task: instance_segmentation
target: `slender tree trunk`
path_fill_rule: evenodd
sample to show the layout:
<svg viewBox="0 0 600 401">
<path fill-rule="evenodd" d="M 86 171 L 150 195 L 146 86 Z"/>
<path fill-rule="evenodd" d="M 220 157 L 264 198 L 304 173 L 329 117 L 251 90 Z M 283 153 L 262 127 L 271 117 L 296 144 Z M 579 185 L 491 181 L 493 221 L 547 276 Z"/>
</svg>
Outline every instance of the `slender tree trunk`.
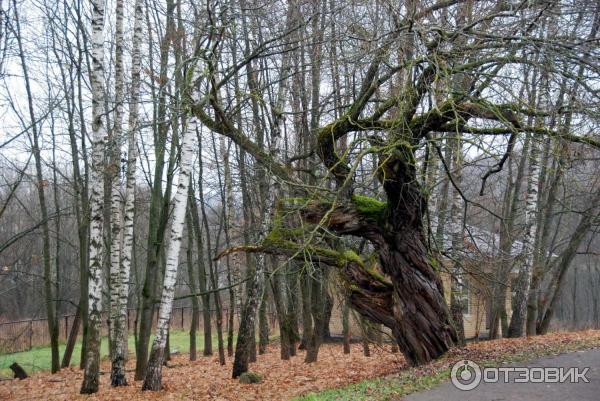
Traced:
<svg viewBox="0 0 600 401">
<path fill-rule="evenodd" d="M 350 308 L 347 301 L 344 301 L 342 308 L 342 324 L 343 346 L 343 350 L 344 354 L 349 354 L 351 350 L 350 343 L 351 336 L 350 329 L 349 321 L 350 315 Z"/>
<path fill-rule="evenodd" d="M 267 287 L 265 287 L 263 293 L 260 303 L 259 312 L 259 325 L 258 323 L 259 331 L 259 342 L 258 353 L 261 355 L 265 353 L 269 342 L 269 326 L 267 314 L 268 292 Z M 267 278 L 269 274 L 265 270 L 265 275 L 264 282 L 267 282 Z"/>
<path fill-rule="evenodd" d="M 187 226 L 188 237 L 187 240 L 187 247 L 186 258 L 188 274 L 188 283 L 191 294 L 197 294 L 196 277 L 194 268 L 193 255 L 194 233 L 191 214 L 192 200 L 192 196 L 188 201 Z M 197 358 L 197 353 L 196 336 L 199 313 L 199 302 L 197 296 L 193 296 L 191 300 L 192 304 L 192 317 L 190 327 L 190 336 L 189 357 L 190 361 L 195 361 Z M 192 188 L 191 181 L 189 187 Z"/>
<path fill-rule="evenodd" d="M 234 359 L 232 377 L 236 378 L 240 375 L 248 370 L 248 364 L 250 357 L 249 353 L 251 345 L 255 346 L 253 332 L 257 309 L 265 291 L 265 254 L 258 254 L 256 257 L 256 270 L 248 272 L 251 274 L 247 289 L 247 298 L 242 312 Z M 266 174 L 261 167 L 262 174 L 259 180 L 260 189 L 259 193 L 264 195 L 263 200 L 260 226 L 258 239 L 263 240 L 268 235 L 270 228 L 276 200 L 280 193 L 280 188 L 278 182 L 270 179 Z M 271 139 L 271 143 L 269 149 L 271 156 L 277 159 L 281 137 L 279 131 L 273 131 Z"/>
<path fill-rule="evenodd" d="M 569 267 L 576 254 L 578 249 L 591 227 L 594 220 L 598 215 L 597 208 L 600 203 L 600 190 L 594 196 L 590 204 L 592 206 L 583 213 L 576 228 L 572 237 L 570 238 L 568 243 L 556 262 L 556 266 L 554 269 L 547 288 L 540 297 L 543 299 L 543 306 L 541 310 L 537 330 L 538 334 L 546 334 L 549 328 L 559 297 L 560 292 Z"/>
<path fill-rule="evenodd" d="M 527 187 L 527 198 L 525 208 L 525 224 L 526 228 L 525 235 L 522 242 L 523 246 L 524 262 L 520 281 L 516 290 L 516 294 L 511 321 L 508 332 L 508 337 L 519 337 L 523 336 L 524 324 L 526 320 L 526 315 L 529 292 L 533 271 L 534 249 L 534 245 L 537 234 L 538 183 L 540 172 L 538 154 L 538 138 L 534 137 L 531 140 L 531 151 L 529 161 L 529 173 Z"/>
<path fill-rule="evenodd" d="M 159 264 L 159 258 L 163 248 L 163 243 L 167 220 L 171 182 L 168 178 L 165 194 L 162 193 L 165 161 L 165 155 L 168 126 L 167 121 L 166 86 L 169 81 L 167 75 L 168 71 L 169 51 L 174 30 L 174 17 L 175 1 L 167 0 L 166 9 L 166 30 L 160 45 L 159 88 L 156 115 L 157 126 L 155 126 L 155 152 L 156 158 L 150 203 L 147 249 L 146 273 L 142 293 L 141 315 L 136 352 L 136 363 L 135 380 L 142 380 L 145 376 L 149 344 L 156 297 L 157 285 L 160 271 Z M 153 31 L 149 28 L 149 34 Z"/>
<path fill-rule="evenodd" d="M 63 354 L 63 358 L 61 364 L 61 368 L 65 368 L 70 366 L 71 359 L 74 348 L 75 347 L 81 321 L 81 300 L 79 304 L 71 326 L 65 347 L 65 350 Z"/>
<path fill-rule="evenodd" d="M 110 294 L 109 335 L 110 353 L 112 365 L 111 370 L 111 386 L 121 386 L 127 384 L 124 372 L 124 362 L 125 358 L 122 339 L 123 326 L 125 322 L 121 320 L 121 311 L 123 288 L 126 284 L 123 280 L 121 261 L 122 255 L 122 235 L 123 215 L 122 210 L 120 169 L 123 110 L 124 88 L 123 44 L 124 40 L 123 27 L 123 0 L 116 0 L 115 46 L 115 97 L 114 124 L 112 132 L 112 158 L 109 170 L 110 180 L 112 187 L 110 205 L 111 238 L 110 259 Z"/>
<path fill-rule="evenodd" d="M 371 337 L 370 339 L 371 329 L 371 323 L 365 319 L 361 317 L 359 320 L 362 331 L 362 339 L 361 341 L 363 349 L 363 355 L 366 357 L 371 357 L 370 346 Z"/>
<path fill-rule="evenodd" d="M 92 32 L 91 36 L 92 48 L 92 67 L 90 80 L 92 88 L 92 165 L 90 183 L 91 187 L 90 206 L 91 220 L 90 244 L 89 259 L 90 257 L 88 293 L 88 337 L 86 345 L 86 357 L 84 377 L 80 393 L 85 394 L 97 393 L 99 382 L 100 346 L 101 339 L 100 334 L 101 322 L 103 281 L 102 277 L 103 257 L 103 229 L 104 217 L 103 208 L 104 188 L 103 184 L 105 143 L 107 136 L 107 132 L 103 122 L 105 112 L 104 107 L 104 90 L 102 82 L 103 76 L 104 40 L 103 36 L 104 20 L 104 6 L 102 2 L 97 0 L 92 0 L 93 9 L 92 16 Z"/>
<path fill-rule="evenodd" d="M 310 278 L 306 272 L 302 272 L 300 279 L 301 283 L 300 284 L 302 303 L 302 324 L 303 328 L 301 341 L 298 349 L 306 349 L 309 338 L 313 330 L 312 318 L 311 313 L 311 293 Z"/>
<path fill-rule="evenodd" d="M 530 143 L 530 136 L 527 137 L 523 146 L 523 151 L 517 169 L 517 174 L 513 184 L 511 170 L 509 170 L 503 205 L 503 220 L 500 227 L 500 243 L 498 255 L 499 259 L 495 281 L 492 292 L 490 325 L 489 336 L 491 340 L 499 337 L 500 327 L 502 330 L 502 334 L 506 336 L 508 329 L 506 313 L 506 297 L 507 289 L 510 285 L 509 280 L 509 274 L 513 263 L 511 254 L 513 242 L 515 218 L 518 210 L 519 198 L 524 177 L 526 164 Z"/>
<path fill-rule="evenodd" d="M 202 304 L 203 328 L 204 337 L 203 346 L 203 355 L 208 356 L 212 355 L 212 330 L 210 304 L 210 294 L 207 287 L 207 279 L 205 266 L 204 247 L 204 243 L 202 237 L 202 232 L 196 199 L 193 196 L 193 194 L 190 190 L 190 205 L 192 220 L 196 241 L 196 246 L 198 254 L 199 280 L 199 287 L 200 291 L 203 295 L 201 296 Z"/>
<path fill-rule="evenodd" d="M 61 245 L 62 241 L 61 236 L 62 231 L 60 205 L 59 185 L 58 170 L 56 154 L 57 147 L 55 134 L 52 137 L 52 160 L 53 190 L 54 206 L 56 217 L 54 220 L 55 239 L 54 271 L 52 272 L 53 278 L 53 288 L 54 298 L 48 301 L 53 303 L 54 313 L 53 332 L 51 332 L 51 345 L 53 342 L 56 349 L 51 350 L 56 357 L 58 365 L 59 357 L 58 343 L 59 339 L 59 312 L 60 314 L 59 304 L 61 297 L 60 288 L 61 278 Z M 51 132 L 55 132 L 55 119 L 52 113 L 50 126 Z"/>
<path fill-rule="evenodd" d="M 49 183 L 43 178 L 42 161 L 42 157 L 40 151 L 39 138 L 40 134 L 37 123 L 33 101 L 33 94 L 30 83 L 29 74 L 25 53 L 23 48 L 17 1 L 13 0 L 13 10 L 15 17 L 16 38 L 19 52 L 19 57 L 25 85 L 31 131 L 30 139 L 32 146 L 32 152 L 35 160 L 36 180 L 37 191 L 41 214 L 42 222 L 42 256 L 44 276 L 44 284 L 46 315 L 51 345 L 51 370 L 53 374 L 60 370 L 60 364 L 58 342 L 58 323 L 56 319 L 56 296 L 54 286 L 56 281 L 55 270 L 52 269 L 50 245 L 50 233 L 45 188 Z"/>
<path fill-rule="evenodd" d="M 129 282 L 133 252 L 133 245 L 135 210 L 135 197 L 137 154 L 136 134 L 138 126 L 141 60 L 140 48 L 142 36 L 142 20 L 143 16 L 141 0 L 136 0 L 134 8 L 135 13 L 132 60 L 129 119 L 128 124 L 128 153 L 126 176 L 125 201 L 123 216 L 122 246 L 119 246 L 120 254 L 111 261 L 111 268 L 118 272 L 116 279 L 118 283 L 119 291 L 113 295 L 117 297 L 116 308 L 114 315 L 114 348 L 112 354 L 111 384 L 114 386 L 127 385 L 125 374 L 125 363 L 127 356 L 127 346 L 128 336 L 127 332 L 128 320 L 127 312 L 129 289 Z M 122 112 L 118 111 L 115 116 L 115 128 L 119 125 L 122 117 Z M 117 23 L 120 18 L 122 23 L 122 4 L 117 6 Z M 117 96 L 117 110 L 122 107 L 122 98 Z M 122 87 L 114 92 L 122 94 Z M 122 26 L 117 30 L 122 37 Z M 116 64 L 122 69 L 122 61 Z M 117 50 L 118 54 L 123 50 Z M 123 1 L 119 0 L 117 5 Z M 113 246 L 117 246 L 113 241 Z"/>
<path fill-rule="evenodd" d="M 310 306 L 313 323 L 312 324 L 312 331 L 309 336 L 306 345 L 306 351 L 305 362 L 308 363 L 316 362 L 318 357 L 318 353 L 324 337 L 325 328 L 324 323 L 326 319 L 325 305 L 326 301 L 323 295 L 326 282 L 323 270 L 324 266 L 315 266 L 315 270 L 310 275 L 308 279 L 310 284 L 311 298 L 311 302 Z"/>
<path fill-rule="evenodd" d="M 298 314 L 298 291 L 299 293 L 298 279 L 297 262 L 291 260 L 288 264 L 288 269 L 286 272 L 286 279 L 283 285 L 285 286 L 287 295 L 287 310 L 290 334 L 290 356 L 296 356 L 296 343 L 300 340 Z"/>
<path fill-rule="evenodd" d="M 224 173 L 223 171 L 224 178 L 222 195 L 226 210 L 224 225 L 224 230 L 226 241 L 226 246 L 231 248 L 230 229 L 235 219 L 235 211 L 233 201 L 233 190 L 231 168 L 230 164 L 229 149 L 225 142 L 225 138 L 221 135 L 220 140 L 220 149 L 223 161 Z M 233 356 L 234 340 L 234 318 L 236 302 L 236 297 L 235 290 L 233 286 L 234 276 L 238 276 L 233 271 L 239 265 L 238 260 L 238 254 L 234 253 L 230 258 L 229 254 L 226 259 L 227 275 L 229 290 L 229 299 L 227 337 L 227 350 L 228 356 Z"/>
<path fill-rule="evenodd" d="M 161 389 L 162 373 L 162 366 L 164 361 L 167 338 L 177 275 L 180 248 L 181 244 L 187 206 L 189 184 L 196 137 L 196 131 L 198 122 L 196 116 L 191 116 L 181 144 L 181 162 L 178 186 L 174 199 L 173 218 L 170 235 L 170 239 L 167 252 L 166 265 L 157 327 L 150 357 L 148 363 L 142 390 L 150 390 L 157 391 Z M 194 88 L 193 100 L 199 100 L 198 90 Z"/>
<path fill-rule="evenodd" d="M 271 271 L 270 280 L 277 317 L 279 325 L 280 335 L 280 355 L 282 360 L 289 360 L 291 355 L 291 349 L 295 346 L 292 342 L 292 335 L 288 317 L 285 308 L 285 302 L 283 289 L 282 276 L 280 270 L 282 268 L 277 266 L 277 259 L 273 255 L 270 259 L 271 263 Z"/>
<path fill-rule="evenodd" d="M 206 239 L 206 244 L 207 254 L 209 255 L 208 262 L 210 282 L 213 289 L 213 299 L 215 307 L 215 311 L 217 334 L 217 340 L 220 365 L 225 365 L 225 358 L 223 336 L 223 321 L 221 301 L 220 291 L 217 290 L 219 286 L 218 279 L 218 262 L 213 261 L 212 256 L 213 248 L 211 243 L 211 239 L 208 218 L 206 211 L 204 199 L 202 179 L 204 173 L 202 155 L 202 145 L 200 144 L 199 148 L 200 152 L 199 163 L 199 175 L 200 179 L 198 184 L 200 199 L 200 208 L 202 215 L 202 223 L 207 234 Z M 199 138 L 199 144 L 201 139 Z"/>
<path fill-rule="evenodd" d="M 462 199 L 457 188 L 453 188 L 452 195 L 452 203 L 450 212 L 451 216 L 452 244 L 452 249 L 451 253 L 452 257 L 451 298 L 450 307 L 453 321 L 457 334 L 459 346 L 464 346 L 465 340 L 463 314 L 463 310 L 460 297 L 460 293 L 465 291 L 465 287 L 468 286 L 464 269 L 462 268 L 464 233 L 464 224 L 462 203 Z M 459 133 L 452 139 L 452 158 L 454 181 L 455 185 L 460 186 L 462 182 L 462 143 Z"/>
</svg>

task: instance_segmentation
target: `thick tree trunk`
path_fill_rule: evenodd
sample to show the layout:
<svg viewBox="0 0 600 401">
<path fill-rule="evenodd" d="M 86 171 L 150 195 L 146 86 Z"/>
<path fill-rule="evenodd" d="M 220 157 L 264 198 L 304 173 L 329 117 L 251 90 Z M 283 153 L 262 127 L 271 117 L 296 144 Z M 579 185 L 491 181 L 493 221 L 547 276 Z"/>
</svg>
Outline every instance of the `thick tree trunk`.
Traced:
<svg viewBox="0 0 600 401">
<path fill-rule="evenodd" d="M 393 297 L 396 302 L 393 309 L 395 322 L 392 331 L 401 351 L 410 363 L 417 364 L 426 363 L 444 354 L 457 340 L 456 333 L 452 325 L 449 312 L 443 297 L 443 289 L 439 278 L 430 263 L 421 230 L 415 231 L 405 230 L 402 234 L 398 233 L 399 241 L 395 244 L 388 246 L 387 252 L 380 250 L 380 259 L 382 263 L 382 270 L 391 277 L 394 285 L 394 293 Z"/>
<path fill-rule="evenodd" d="M 340 234 L 360 233 L 372 242 L 378 255 L 381 271 L 390 278 L 391 284 L 378 279 L 374 282 L 375 275 L 348 268 L 344 272 L 354 285 L 351 289 L 350 298 L 351 304 L 359 313 L 373 322 L 383 324 L 391 329 L 401 351 L 410 364 L 423 364 L 441 356 L 458 340 L 448 308 L 444 299 L 441 281 L 431 262 L 421 225 L 421 211 L 420 194 L 413 188 L 407 188 L 410 184 L 404 184 L 398 191 L 388 187 L 388 203 L 368 212 L 356 204 L 340 206 L 331 212 L 328 204 L 316 203 L 300 211 L 308 222 L 320 222 L 329 210 L 326 226 Z M 409 195 L 412 199 L 412 204 L 407 202 Z M 386 180 L 384 186 L 393 185 Z M 380 219 L 385 219 L 383 223 L 376 223 Z M 387 205 L 398 205 L 397 209 Z M 400 194 L 404 199 L 398 200 Z M 387 177 L 393 176 L 390 172 Z"/>
</svg>

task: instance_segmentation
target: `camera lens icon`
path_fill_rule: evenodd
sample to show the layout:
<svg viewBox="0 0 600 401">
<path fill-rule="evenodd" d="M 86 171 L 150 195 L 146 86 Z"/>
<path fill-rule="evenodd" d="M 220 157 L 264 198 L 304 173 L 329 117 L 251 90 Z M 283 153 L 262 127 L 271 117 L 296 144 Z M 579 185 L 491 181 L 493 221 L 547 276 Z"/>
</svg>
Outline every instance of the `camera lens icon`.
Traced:
<svg viewBox="0 0 600 401">
<path fill-rule="evenodd" d="M 461 360 L 453 365 L 451 372 L 451 381 L 455 387 L 463 391 L 468 391 L 474 389 L 480 384 L 482 377 L 481 368 L 475 362 L 468 360 Z"/>
</svg>

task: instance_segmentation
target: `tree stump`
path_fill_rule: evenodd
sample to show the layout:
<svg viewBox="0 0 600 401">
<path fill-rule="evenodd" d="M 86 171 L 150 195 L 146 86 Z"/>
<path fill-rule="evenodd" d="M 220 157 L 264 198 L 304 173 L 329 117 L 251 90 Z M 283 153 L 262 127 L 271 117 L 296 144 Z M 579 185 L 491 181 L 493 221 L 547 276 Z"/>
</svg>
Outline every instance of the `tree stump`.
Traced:
<svg viewBox="0 0 600 401">
<path fill-rule="evenodd" d="M 21 380 L 27 378 L 28 376 L 24 369 L 16 362 L 13 363 L 13 364 L 8 367 L 13 371 L 14 375 L 14 378 L 17 378 Z"/>
</svg>

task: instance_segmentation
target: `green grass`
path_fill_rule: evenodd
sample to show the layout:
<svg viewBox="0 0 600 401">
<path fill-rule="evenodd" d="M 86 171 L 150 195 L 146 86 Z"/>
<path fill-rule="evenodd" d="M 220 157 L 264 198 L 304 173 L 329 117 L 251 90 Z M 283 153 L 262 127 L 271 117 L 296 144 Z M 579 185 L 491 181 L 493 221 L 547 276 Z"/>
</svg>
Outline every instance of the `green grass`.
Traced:
<svg viewBox="0 0 600 401">
<path fill-rule="evenodd" d="M 44 370 L 49 370 L 51 366 L 51 354 L 49 345 L 42 347 L 35 347 L 28 351 L 8 354 L 0 354 L 0 377 L 12 377 L 12 373 L 8 367 L 15 361 L 24 368 L 28 373 Z M 189 352 L 189 331 L 170 331 L 170 351 Z M 71 366 L 79 366 L 81 350 L 81 341 L 77 340 L 71 361 Z M 101 344 L 101 357 L 108 357 L 108 340 L 103 336 Z M 203 332 L 197 333 L 197 343 L 198 351 L 201 352 L 203 344 Z M 134 336 L 129 336 L 128 341 L 128 345 L 130 352 L 134 350 Z M 61 360 L 66 345 L 61 343 L 59 347 Z M 216 337 L 213 337 L 213 346 L 216 351 L 217 341 Z M 150 344 L 152 343 L 152 338 Z"/>
<path fill-rule="evenodd" d="M 341 387 L 308 394 L 296 398 L 291 401 L 346 401 L 363 400 L 376 401 L 395 400 L 414 392 L 426 390 L 450 378 L 450 367 L 442 362 L 448 357 L 444 357 L 437 361 L 441 363 L 439 367 L 409 368 L 394 375 L 366 380 L 353 384 Z M 476 359 L 480 366 L 497 366 L 504 363 L 516 363 L 562 353 L 595 348 L 599 347 L 600 343 L 597 338 L 593 338 L 557 343 L 552 343 L 543 348 L 525 348 L 518 350 L 509 350 L 505 353 L 491 356 L 487 358 L 483 355 L 466 356 L 467 358 Z"/>
<path fill-rule="evenodd" d="M 317 393 L 312 393 L 295 399 L 295 401 L 344 401 L 367 400 L 384 400 L 397 399 L 402 396 L 409 394 L 416 391 L 426 390 L 448 379 L 449 375 L 449 370 L 445 370 L 430 376 L 419 376 L 409 372 L 393 377 L 388 377 L 369 379 L 347 386 L 336 389 L 327 390 Z"/>
</svg>

